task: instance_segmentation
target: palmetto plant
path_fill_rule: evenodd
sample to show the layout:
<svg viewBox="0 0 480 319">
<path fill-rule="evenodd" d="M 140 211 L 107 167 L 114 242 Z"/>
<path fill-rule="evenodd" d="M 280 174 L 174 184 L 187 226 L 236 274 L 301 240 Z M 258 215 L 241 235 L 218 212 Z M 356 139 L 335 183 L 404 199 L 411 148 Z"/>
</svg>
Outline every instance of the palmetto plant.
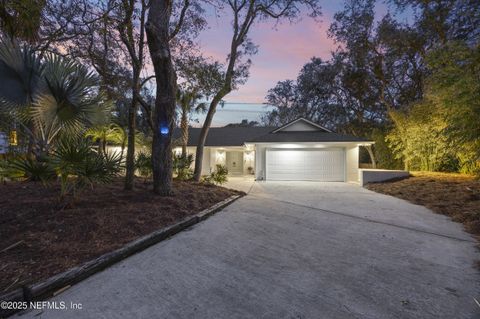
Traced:
<svg viewBox="0 0 480 319">
<path fill-rule="evenodd" d="M 9 161 L 7 167 L 8 177 L 13 177 L 13 176 L 26 178 L 26 180 L 36 182 L 40 182 L 46 184 L 56 179 L 56 172 L 54 168 L 48 160 L 37 161 L 29 158 L 24 159 L 22 158 L 17 158 Z"/>
<path fill-rule="evenodd" d="M 147 178 L 151 177 L 153 173 L 152 161 L 152 157 L 150 153 L 144 152 L 140 152 L 137 156 L 135 160 L 135 167 L 138 172 L 139 175 L 143 177 L 145 182 L 147 181 Z"/>
<path fill-rule="evenodd" d="M 18 120 L 29 136 L 32 151 L 37 157 L 48 153 L 53 142 L 61 135 L 79 135 L 88 127 L 99 125 L 105 122 L 109 109 L 109 105 L 98 90 L 97 80 L 95 76 L 83 66 L 71 60 L 52 54 L 47 55 L 42 58 L 27 46 L 22 48 L 18 45 L 9 41 L 5 41 L 0 44 L 0 107 L 0 112 L 8 113 Z"/>
<path fill-rule="evenodd" d="M 51 161 L 57 172 L 60 178 L 61 190 L 61 199 L 68 194 L 73 194 L 75 196 L 78 190 L 84 187 L 92 187 L 96 183 L 106 183 L 111 182 L 113 178 L 119 175 L 122 169 L 121 164 L 122 157 L 117 153 L 101 153 L 97 152 L 92 148 L 92 144 L 87 140 L 79 138 L 64 138 L 57 142 L 57 146 L 51 156 Z"/>
</svg>

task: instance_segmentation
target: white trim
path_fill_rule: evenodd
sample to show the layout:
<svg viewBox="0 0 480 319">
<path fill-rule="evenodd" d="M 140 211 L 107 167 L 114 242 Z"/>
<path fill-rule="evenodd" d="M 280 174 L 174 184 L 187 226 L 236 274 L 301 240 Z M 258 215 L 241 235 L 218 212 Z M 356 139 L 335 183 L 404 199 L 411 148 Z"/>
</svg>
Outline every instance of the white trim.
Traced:
<svg viewBox="0 0 480 319">
<path fill-rule="evenodd" d="M 326 128 L 306 119 L 302 117 L 301 117 L 286 124 L 272 131 L 271 132 L 271 133 L 275 133 L 284 129 L 298 122 L 299 121 L 303 121 L 311 125 L 326 131 L 331 133 L 332 131 Z"/>
<path fill-rule="evenodd" d="M 358 146 L 361 146 L 372 145 L 376 142 L 370 141 L 328 141 L 322 142 L 324 141 L 319 141 L 317 142 L 259 142 L 247 143 L 250 144 L 300 144 L 349 144 L 354 144 Z"/>
</svg>

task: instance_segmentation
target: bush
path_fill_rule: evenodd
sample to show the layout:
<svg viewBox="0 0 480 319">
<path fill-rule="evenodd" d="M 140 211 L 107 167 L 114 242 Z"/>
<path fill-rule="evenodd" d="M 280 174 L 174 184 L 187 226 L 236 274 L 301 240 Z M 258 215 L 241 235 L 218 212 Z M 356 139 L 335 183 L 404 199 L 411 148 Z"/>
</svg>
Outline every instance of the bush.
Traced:
<svg viewBox="0 0 480 319">
<path fill-rule="evenodd" d="M 193 176 L 193 172 L 191 168 L 190 168 L 193 162 L 193 154 L 189 154 L 185 156 L 181 155 L 174 155 L 173 158 L 173 168 L 174 172 L 177 176 L 178 179 L 183 180 L 187 180 L 192 178 Z"/>
<path fill-rule="evenodd" d="M 146 179 L 151 177 L 153 173 L 152 161 L 152 157 L 151 154 L 144 152 L 140 152 L 137 156 L 135 162 L 135 167 L 139 175 L 143 177 L 146 181 Z"/>
<path fill-rule="evenodd" d="M 388 169 L 403 169 L 404 165 L 401 157 L 397 156 L 393 153 L 386 140 L 387 129 L 383 129 L 375 128 L 372 132 L 371 137 L 375 143 L 373 146 L 377 167 L 377 168 Z"/>
<path fill-rule="evenodd" d="M 216 166 L 216 170 L 210 174 L 210 176 L 205 177 L 204 180 L 207 183 L 212 183 L 217 185 L 221 185 L 227 182 L 228 181 L 227 177 L 228 173 L 228 171 L 227 167 L 223 165 L 217 164 Z"/>
<path fill-rule="evenodd" d="M 94 150 L 92 145 L 88 140 L 80 139 L 64 139 L 58 143 L 56 150 L 52 153 L 52 162 L 55 169 L 60 177 L 61 187 L 61 192 L 60 197 L 62 198 L 71 193 L 75 197 L 79 190 L 85 187 L 93 187 L 95 183 L 106 183 L 111 182 L 113 178 L 119 175 L 122 169 L 122 163 L 121 155 L 116 153 L 99 153 Z"/>
<path fill-rule="evenodd" d="M 37 182 L 41 182 L 45 184 L 55 179 L 57 175 L 53 166 L 49 158 L 47 158 L 42 161 L 38 161 L 31 159 L 16 158 L 9 161 L 4 165 L 1 173 L 4 177 L 15 178 L 15 177 L 20 178 L 22 177 L 27 179 L 29 181 Z"/>
</svg>

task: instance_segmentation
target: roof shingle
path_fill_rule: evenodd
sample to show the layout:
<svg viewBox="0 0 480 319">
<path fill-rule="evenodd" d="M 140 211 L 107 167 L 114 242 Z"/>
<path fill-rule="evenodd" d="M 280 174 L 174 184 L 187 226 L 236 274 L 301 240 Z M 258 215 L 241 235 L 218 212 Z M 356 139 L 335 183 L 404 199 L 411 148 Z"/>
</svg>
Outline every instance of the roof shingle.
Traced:
<svg viewBox="0 0 480 319">
<path fill-rule="evenodd" d="M 215 127 L 209 129 L 205 146 L 215 147 L 242 146 L 246 143 L 284 143 L 307 142 L 368 142 L 368 139 L 347 135 L 330 132 L 318 131 L 280 131 L 275 133 L 271 133 L 276 127 Z M 189 128 L 189 138 L 187 146 L 197 146 L 201 128 Z M 176 140 L 181 137 L 181 130 L 178 128 L 174 130 L 173 136 Z"/>
</svg>

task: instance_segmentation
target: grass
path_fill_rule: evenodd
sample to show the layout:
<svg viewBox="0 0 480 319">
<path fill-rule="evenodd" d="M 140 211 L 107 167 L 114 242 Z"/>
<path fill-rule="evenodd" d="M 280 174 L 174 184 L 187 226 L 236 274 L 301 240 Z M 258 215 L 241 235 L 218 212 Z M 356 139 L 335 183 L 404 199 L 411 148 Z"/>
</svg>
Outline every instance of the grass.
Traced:
<svg viewBox="0 0 480 319">
<path fill-rule="evenodd" d="M 366 187 L 371 190 L 404 199 L 418 205 L 422 205 L 437 213 L 449 216 L 455 221 L 464 224 L 466 230 L 475 235 L 480 239 L 480 180 L 474 176 L 461 174 L 428 172 L 412 172 L 410 178 L 395 181 L 369 184 Z"/>
</svg>

